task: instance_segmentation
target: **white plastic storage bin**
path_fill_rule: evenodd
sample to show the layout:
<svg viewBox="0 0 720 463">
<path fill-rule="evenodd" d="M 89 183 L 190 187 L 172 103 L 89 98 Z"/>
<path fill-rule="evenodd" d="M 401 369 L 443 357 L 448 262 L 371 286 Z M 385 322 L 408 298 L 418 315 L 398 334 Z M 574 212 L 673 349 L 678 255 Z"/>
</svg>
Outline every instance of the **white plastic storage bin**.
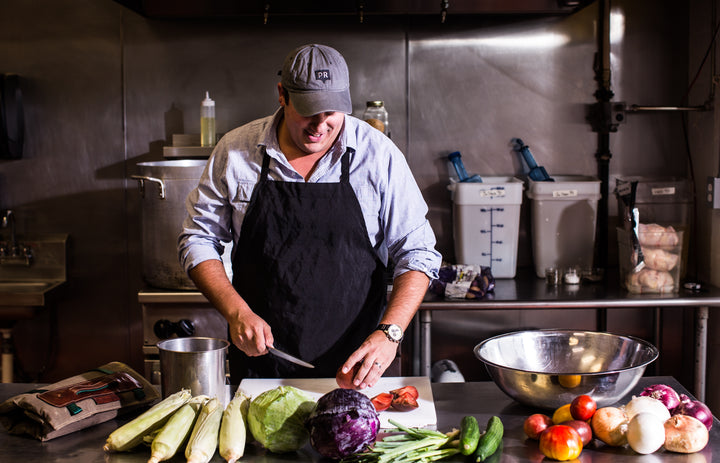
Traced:
<svg viewBox="0 0 720 463">
<path fill-rule="evenodd" d="M 455 253 L 458 264 L 472 264 L 490 267 L 494 278 L 514 278 L 516 269 L 520 213 L 522 200 L 523 184 L 522 180 L 512 177 L 483 177 L 483 183 L 455 183 L 448 186 L 452 193 L 454 226 L 453 228 Z"/>
<path fill-rule="evenodd" d="M 598 198 L 600 198 L 600 180 L 594 177 L 580 176 L 553 176 L 555 182 L 536 182 L 530 179 L 527 195 L 531 201 L 532 245 L 536 273 L 539 278 L 545 278 L 545 268 L 556 267 L 561 271 L 569 267 L 584 269 L 592 268 L 595 240 L 595 234 Z"/>
</svg>

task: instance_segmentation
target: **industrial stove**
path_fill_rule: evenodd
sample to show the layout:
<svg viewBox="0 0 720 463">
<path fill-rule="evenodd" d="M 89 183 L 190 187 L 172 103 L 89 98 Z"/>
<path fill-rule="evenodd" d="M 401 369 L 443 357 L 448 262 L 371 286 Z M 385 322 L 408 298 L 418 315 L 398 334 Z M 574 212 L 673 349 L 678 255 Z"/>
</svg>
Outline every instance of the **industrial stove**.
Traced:
<svg viewBox="0 0 720 463">
<path fill-rule="evenodd" d="M 142 308 L 143 336 L 144 375 L 153 384 L 159 385 L 161 381 L 159 354 L 157 343 L 165 339 L 193 336 L 227 339 L 227 323 L 222 316 L 199 291 L 148 288 L 137 293 Z"/>
</svg>

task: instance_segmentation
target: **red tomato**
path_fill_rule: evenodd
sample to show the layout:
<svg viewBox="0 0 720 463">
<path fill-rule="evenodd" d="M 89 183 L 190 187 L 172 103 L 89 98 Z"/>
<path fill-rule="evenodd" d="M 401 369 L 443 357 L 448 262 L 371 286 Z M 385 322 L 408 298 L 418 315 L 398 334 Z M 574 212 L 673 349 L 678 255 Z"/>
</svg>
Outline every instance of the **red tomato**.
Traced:
<svg viewBox="0 0 720 463">
<path fill-rule="evenodd" d="M 356 389 L 356 387 L 353 383 L 353 380 L 356 374 L 360 367 L 360 364 L 358 363 L 347 373 L 342 373 L 342 366 L 337 370 L 336 377 L 336 381 L 339 387 L 345 389 Z"/>
<path fill-rule="evenodd" d="M 561 461 L 574 460 L 580 455 L 583 445 L 580 435 L 573 427 L 564 425 L 553 425 L 548 428 L 541 434 L 539 442 L 539 448 L 544 455 L 549 458 Z"/>
<path fill-rule="evenodd" d="M 392 400 L 391 406 L 398 411 L 406 411 L 418 408 L 417 400 L 419 396 L 417 389 L 413 385 L 409 385 L 393 390 L 391 390 Z"/>
<path fill-rule="evenodd" d="M 418 408 L 419 404 L 418 404 L 416 399 L 410 392 L 406 392 L 399 395 L 393 394 L 392 405 L 393 408 L 399 411 L 408 411 L 413 409 Z"/>
<path fill-rule="evenodd" d="M 576 420 L 586 421 L 591 419 L 597 408 L 596 402 L 588 395 L 579 395 L 571 402 L 570 411 L 572 418 Z"/>
<path fill-rule="evenodd" d="M 391 390 L 390 393 L 396 396 L 401 396 L 399 395 L 407 394 L 411 395 L 416 400 L 419 396 L 419 394 L 415 386 L 409 385 L 393 390 Z"/>
<path fill-rule="evenodd" d="M 393 399 L 393 395 L 390 393 L 384 392 L 378 394 L 370 400 L 374 407 L 378 412 L 386 410 L 391 406 Z"/>
<path fill-rule="evenodd" d="M 590 425 L 586 421 L 576 420 L 570 420 L 561 424 L 573 427 L 577 431 L 581 438 L 583 445 L 583 447 L 588 445 L 592 441 L 593 437 L 592 429 Z"/>
<path fill-rule="evenodd" d="M 524 421 L 523 429 L 526 435 L 530 438 L 535 440 L 539 439 L 541 433 L 553 424 L 552 420 L 549 416 L 542 414 L 538 413 L 530 416 Z"/>
</svg>

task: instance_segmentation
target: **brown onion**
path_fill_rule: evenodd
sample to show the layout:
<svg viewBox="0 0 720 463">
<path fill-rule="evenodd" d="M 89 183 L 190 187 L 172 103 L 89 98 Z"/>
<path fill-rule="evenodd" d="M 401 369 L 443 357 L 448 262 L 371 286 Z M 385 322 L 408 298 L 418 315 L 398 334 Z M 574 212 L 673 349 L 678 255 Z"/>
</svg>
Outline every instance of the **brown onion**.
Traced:
<svg viewBox="0 0 720 463">
<path fill-rule="evenodd" d="M 681 453 L 694 453 L 703 449 L 707 444 L 709 440 L 709 432 L 703 423 L 697 419 L 687 415 L 674 415 L 664 423 L 665 433 L 665 448 L 669 451 Z"/>
<path fill-rule="evenodd" d="M 595 436 L 607 445 L 614 446 L 624 446 L 627 442 L 627 430 L 628 422 L 627 417 L 624 411 L 615 407 L 604 407 L 596 410 L 591 420 L 591 426 Z"/>
</svg>

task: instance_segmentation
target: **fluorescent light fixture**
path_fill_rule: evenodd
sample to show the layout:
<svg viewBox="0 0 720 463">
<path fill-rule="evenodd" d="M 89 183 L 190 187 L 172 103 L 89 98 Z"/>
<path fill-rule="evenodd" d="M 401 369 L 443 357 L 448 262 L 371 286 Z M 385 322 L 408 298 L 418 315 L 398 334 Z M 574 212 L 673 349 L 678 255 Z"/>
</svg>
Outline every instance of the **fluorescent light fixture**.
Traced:
<svg viewBox="0 0 720 463">
<path fill-rule="evenodd" d="M 521 49 L 533 50 L 542 49 L 550 49 L 560 47 L 568 43 L 570 39 L 567 35 L 557 32 L 547 31 L 545 32 L 512 34 L 487 37 L 449 38 L 421 40 L 423 47 L 441 47 L 445 48 L 460 47 L 469 47 L 484 48 L 516 50 Z"/>
</svg>

